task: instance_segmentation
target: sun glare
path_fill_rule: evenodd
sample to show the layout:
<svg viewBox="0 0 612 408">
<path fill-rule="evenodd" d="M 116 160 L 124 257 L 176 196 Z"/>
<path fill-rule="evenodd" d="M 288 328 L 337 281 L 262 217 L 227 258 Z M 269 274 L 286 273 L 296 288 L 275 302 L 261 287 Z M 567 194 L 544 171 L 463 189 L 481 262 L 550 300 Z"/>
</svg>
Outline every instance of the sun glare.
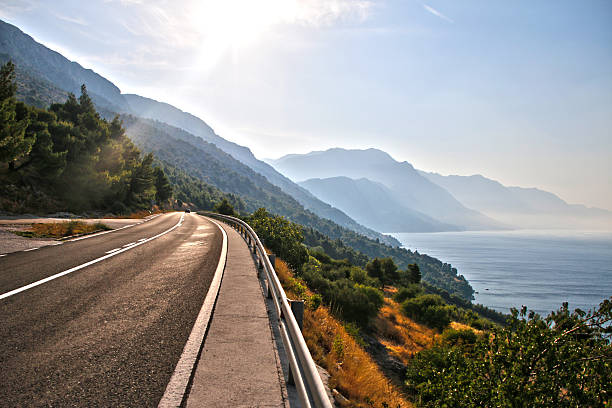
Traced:
<svg viewBox="0 0 612 408">
<path fill-rule="evenodd" d="M 173 20 L 172 36 L 181 33 L 178 42 L 195 50 L 192 61 L 199 75 L 212 72 L 224 58 L 236 58 L 243 52 L 252 51 L 265 41 L 265 34 L 283 26 L 287 27 L 293 25 L 317 27 L 330 25 L 340 19 L 351 18 L 362 20 L 366 17 L 371 4 L 370 0 L 213 0 L 193 0 L 168 14 L 180 17 Z"/>
<path fill-rule="evenodd" d="M 215 1 L 197 2 L 190 16 L 192 26 L 202 37 L 206 41 L 214 41 L 229 47 L 238 48 L 246 46 L 257 40 L 261 34 L 274 25 L 295 20 L 298 16 L 299 9 L 296 1 L 286 0 L 261 0 L 257 1 L 247 0 L 227 0 L 223 1 Z"/>
</svg>

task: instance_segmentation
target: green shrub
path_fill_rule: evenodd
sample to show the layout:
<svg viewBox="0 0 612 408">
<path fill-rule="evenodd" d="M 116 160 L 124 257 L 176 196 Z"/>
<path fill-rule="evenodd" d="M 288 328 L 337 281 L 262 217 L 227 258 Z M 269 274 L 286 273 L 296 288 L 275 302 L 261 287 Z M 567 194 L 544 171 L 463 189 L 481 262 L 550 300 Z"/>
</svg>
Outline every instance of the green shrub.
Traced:
<svg viewBox="0 0 612 408">
<path fill-rule="evenodd" d="M 437 329 L 441 330 L 450 324 L 450 307 L 446 305 L 441 297 L 437 295 L 422 295 L 415 298 L 407 300 L 402 303 L 402 310 L 405 315 L 418 322 Z"/>
<path fill-rule="evenodd" d="M 310 310 L 314 311 L 321 305 L 322 301 L 322 297 L 318 294 L 313 294 L 306 299 L 306 307 Z"/>
<path fill-rule="evenodd" d="M 477 335 L 473 331 L 468 329 L 463 330 L 459 330 L 448 328 L 443 331 L 442 336 L 442 341 L 450 345 L 465 344 L 472 344 L 476 343 L 477 339 Z"/>
<path fill-rule="evenodd" d="M 408 299 L 410 299 L 420 295 L 424 292 L 422 288 L 419 284 L 412 284 L 405 287 L 400 288 L 397 293 L 392 297 L 396 302 L 401 303 Z"/>
<path fill-rule="evenodd" d="M 460 339 L 472 340 L 471 335 L 450 332 L 446 335 L 450 342 L 441 342 L 426 350 L 417 353 L 408 364 L 406 382 L 408 391 L 413 394 L 420 407 L 555 407 L 605 407 L 609 405 L 612 388 L 612 366 L 610 362 L 612 347 L 610 343 L 610 322 L 612 318 L 612 298 L 601 303 L 598 310 L 586 312 L 577 309 L 570 313 L 566 303 L 557 311 L 544 318 L 524 308 L 520 311 L 513 309 L 506 327 L 495 326 L 489 336 L 478 337 L 472 344 L 462 343 Z M 455 346 L 449 343 L 456 340 Z"/>
<path fill-rule="evenodd" d="M 304 263 L 308 262 L 309 256 L 306 247 L 302 244 L 303 240 L 302 230 L 300 225 L 293 223 L 283 217 L 270 215 L 264 208 L 260 208 L 249 217 L 247 221 L 256 232 L 266 246 L 277 255 L 289 264 L 294 270 L 298 271 Z"/>
<path fill-rule="evenodd" d="M 233 207 L 231 203 L 225 198 L 224 198 L 214 206 L 214 209 L 217 213 L 230 216 L 234 216 L 235 212 Z"/>
</svg>

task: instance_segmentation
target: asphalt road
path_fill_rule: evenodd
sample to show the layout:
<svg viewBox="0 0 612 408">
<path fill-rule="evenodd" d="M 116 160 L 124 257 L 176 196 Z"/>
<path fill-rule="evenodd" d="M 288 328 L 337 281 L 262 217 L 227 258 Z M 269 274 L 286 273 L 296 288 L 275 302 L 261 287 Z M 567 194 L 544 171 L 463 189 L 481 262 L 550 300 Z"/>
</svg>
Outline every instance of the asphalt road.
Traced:
<svg viewBox="0 0 612 408">
<path fill-rule="evenodd" d="M 14 407 L 21 406 L 121 406 L 138 407 L 157 406 L 179 358 L 207 292 L 220 256 L 222 236 L 217 226 L 197 214 L 186 214 L 180 226 L 165 234 L 132 248 L 134 244 L 163 233 L 179 223 L 182 213 L 164 215 L 139 225 L 102 235 L 26 252 L 11 253 L 0 259 L 0 295 L 125 248 L 131 248 L 114 256 L 0 300 L 0 406 Z"/>
</svg>

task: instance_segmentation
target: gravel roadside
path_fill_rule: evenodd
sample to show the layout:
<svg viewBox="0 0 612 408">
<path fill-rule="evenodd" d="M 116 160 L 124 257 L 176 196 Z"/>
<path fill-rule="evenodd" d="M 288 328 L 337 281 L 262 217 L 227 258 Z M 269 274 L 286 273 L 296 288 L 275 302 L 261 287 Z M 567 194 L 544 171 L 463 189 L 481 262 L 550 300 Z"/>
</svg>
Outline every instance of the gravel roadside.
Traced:
<svg viewBox="0 0 612 408">
<path fill-rule="evenodd" d="M 33 223 L 47 223 L 66 222 L 71 220 L 71 218 L 65 218 L 25 216 L 2 216 L 0 219 L 0 255 L 51 245 L 57 243 L 57 239 L 47 238 L 29 238 L 16 235 L 13 231 L 23 231 L 29 229 Z M 113 229 L 119 228 L 144 222 L 147 219 L 126 219 L 114 218 L 110 219 L 100 218 L 93 219 L 79 218 L 73 218 L 86 223 L 92 223 L 101 222 Z"/>
</svg>

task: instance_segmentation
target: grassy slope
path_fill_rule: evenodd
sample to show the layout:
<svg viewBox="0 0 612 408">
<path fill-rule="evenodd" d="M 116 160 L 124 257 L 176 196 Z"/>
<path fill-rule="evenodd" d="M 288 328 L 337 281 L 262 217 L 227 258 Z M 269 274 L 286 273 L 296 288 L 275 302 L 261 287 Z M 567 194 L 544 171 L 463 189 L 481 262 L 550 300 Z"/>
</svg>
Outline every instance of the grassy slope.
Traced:
<svg viewBox="0 0 612 408">
<path fill-rule="evenodd" d="M 384 407 L 384 403 L 391 407 L 408 407 L 412 406 L 385 375 L 357 339 L 351 336 L 344 325 L 332 315 L 327 307 L 321 305 L 315 310 L 305 308 L 303 333 L 310 352 L 316 362 L 327 370 L 331 376 L 329 384 L 330 388 L 338 390 L 342 395 L 350 400 L 350 407 Z M 277 258 L 275 268 L 280 280 L 289 297 L 295 299 L 299 297 L 293 290 L 295 280 L 291 271 L 285 262 Z M 312 295 L 311 291 L 307 291 L 306 296 Z"/>
</svg>

